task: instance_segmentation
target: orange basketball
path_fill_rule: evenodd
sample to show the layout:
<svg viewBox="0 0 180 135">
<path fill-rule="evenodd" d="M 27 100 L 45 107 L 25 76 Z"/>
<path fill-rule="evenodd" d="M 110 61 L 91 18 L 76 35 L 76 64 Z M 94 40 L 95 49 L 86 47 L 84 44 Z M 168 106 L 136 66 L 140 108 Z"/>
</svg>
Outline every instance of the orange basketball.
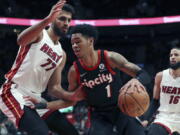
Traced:
<svg viewBox="0 0 180 135">
<path fill-rule="evenodd" d="M 148 93 L 147 93 L 145 88 L 144 87 L 140 87 L 139 90 L 137 86 L 133 87 L 130 87 L 126 90 L 124 90 L 122 89 L 119 95 L 118 100 L 118 105 L 122 112 L 132 117 L 140 116 L 144 114 L 147 110 L 149 106 L 150 102 L 150 99 Z"/>
</svg>

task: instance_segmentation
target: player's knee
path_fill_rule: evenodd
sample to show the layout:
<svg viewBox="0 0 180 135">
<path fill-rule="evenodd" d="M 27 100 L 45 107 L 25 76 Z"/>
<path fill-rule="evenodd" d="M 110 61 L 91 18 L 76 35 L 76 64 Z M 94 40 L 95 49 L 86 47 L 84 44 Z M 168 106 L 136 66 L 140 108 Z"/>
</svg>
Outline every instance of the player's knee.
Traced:
<svg viewBox="0 0 180 135">
<path fill-rule="evenodd" d="M 106 128 L 102 129 L 104 128 L 98 130 L 97 128 L 91 127 L 89 131 L 89 135 L 108 135 L 112 134 L 113 131 L 110 129 Z"/>
<path fill-rule="evenodd" d="M 32 131 L 30 131 L 29 130 L 28 135 L 49 135 L 49 129 L 45 128 L 37 128 Z"/>
<path fill-rule="evenodd" d="M 180 133 L 178 132 L 173 132 L 172 135 L 180 135 Z"/>
</svg>

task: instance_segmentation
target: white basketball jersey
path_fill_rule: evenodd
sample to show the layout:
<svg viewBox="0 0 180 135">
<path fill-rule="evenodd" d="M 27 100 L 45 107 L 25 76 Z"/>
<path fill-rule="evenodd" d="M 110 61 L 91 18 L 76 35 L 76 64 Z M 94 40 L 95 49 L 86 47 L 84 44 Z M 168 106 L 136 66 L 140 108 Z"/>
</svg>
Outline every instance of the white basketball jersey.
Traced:
<svg viewBox="0 0 180 135">
<path fill-rule="evenodd" d="M 161 111 L 166 112 L 180 113 L 180 77 L 174 79 L 170 74 L 170 73 L 169 69 L 165 70 L 164 69 L 161 83 L 160 102 L 160 106 L 158 110 L 161 112 Z"/>
<path fill-rule="evenodd" d="M 34 93 L 39 94 L 43 92 L 47 86 L 47 84 L 52 74 L 56 68 L 61 62 L 63 57 L 63 51 L 60 43 L 59 42 L 55 45 L 49 36 L 46 30 L 43 30 L 43 37 L 41 41 L 40 42 L 29 45 L 20 48 L 16 59 L 11 70 L 5 76 L 7 80 L 11 80 L 15 83 L 17 84 L 18 89 L 22 89 L 25 92 L 30 93 Z"/>
<path fill-rule="evenodd" d="M 170 70 L 168 69 L 166 70 L 165 71 L 164 69 L 161 83 L 160 102 L 160 106 L 158 110 L 159 112 L 156 116 L 155 120 L 154 121 L 155 123 L 159 123 L 164 126 L 171 130 L 171 132 L 178 131 L 180 134 L 180 77 L 174 79 L 170 74 Z"/>
</svg>

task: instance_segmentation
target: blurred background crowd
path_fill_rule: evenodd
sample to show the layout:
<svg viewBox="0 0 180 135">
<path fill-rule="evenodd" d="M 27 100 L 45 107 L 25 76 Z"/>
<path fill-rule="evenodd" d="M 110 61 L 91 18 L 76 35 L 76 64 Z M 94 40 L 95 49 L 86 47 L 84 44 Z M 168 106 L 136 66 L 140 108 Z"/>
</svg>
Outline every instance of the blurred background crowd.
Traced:
<svg viewBox="0 0 180 135">
<path fill-rule="evenodd" d="M 178 4 L 178 0 L 172 0 L 174 1 L 168 0 L 112 0 L 67 0 L 68 3 L 72 4 L 75 8 L 77 12 L 76 14 L 78 19 L 88 19 L 109 18 L 123 18 L 150 17 L 161 16 L 177 14 L 180 10 Z M 29 1 L 19 0 L 1 0 L 0 3 L 0 16 L 12 17 L 33 18 L 41 18 L 45 16 L 47 14 L 51 7 L 56 1 L 57 0 L 33 0 Z"/>
<path fill-rule="evenodd" d="M 180 44 L 180 23 L 172 23 L 168 24 L 149 25 L 137 26 L 130 26 L 108 27 L 98 27 L 99 33 L 99 40 L 94 48 L 113 50 L 122 54 L 128 59 L 132 62 L 137 64 L 147 70 L 153 78 L 157 72 L 168 67 L 169 48 L 174 45 Z M 178 4 L 178 0 L 172 0 L 174 1 L 166 0 L 123 0 L 125 1 L 119 0 L 67 0 L 67 3 L 73 5 L 76 10 L 76 15 L 74 19 L 103 19 L 126 18 L 137 18 L 165 16 L 180 15 L 180 9 Z M 48 13 L 51 7 L 58 0 L 32 0 L 28 1 L 22 0 L 0 0 L 0 17 L 12 17 L 34 19 L 41 19 L 45 17 Z M 0 86 L 4 81 L 4 75 L 11 67 L 16 56 L 18 49 L 16 42 L 17 35 L 24 29 L 27 27 L 21 26 L 0 25 L 0 32 L 1 30 L 0 39 Z M 67 61 L 66 66 L 63 73 L 64 74 L 62 82 L 63 86 L 67 88 L 67 80 L 66 76 L 68 68 L 72 63 L 75 58 L 71 48 L 69 36 L 61 41 L 64 49 L 67 53 Z M 4 126 L 4 135 L 6 135 L 5 129 L 8 127 L 9 133 L 12 128 L 12 133 L 23 134 L 15 130 L 15 129 L 1 113 L 0 118 L 0 134 L 3 135 L 1 132 Z M 77 115 L 77 120 L 82 121 L 83 120 L 87 120 L 86 113 L 87 109 L 82 109 L 82 110 L 77 107 L 76 114 L 81 114 L 81 116 Z M 123 82 L 125 82 L 130 78 L 122 73 Z M 79 125 L 75 125 L 82 131 L 83 124 Z M 148 89 L 152 89 L 153 81 L 152 84 Z"/>
</svg>

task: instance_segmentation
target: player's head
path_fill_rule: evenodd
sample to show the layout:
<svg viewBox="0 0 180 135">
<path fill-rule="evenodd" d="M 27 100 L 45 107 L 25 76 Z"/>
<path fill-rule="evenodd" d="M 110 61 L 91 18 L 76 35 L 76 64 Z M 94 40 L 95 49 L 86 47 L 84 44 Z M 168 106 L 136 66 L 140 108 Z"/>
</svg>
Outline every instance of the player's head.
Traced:
<svg viewBox="0 0 180 135">
<path fill-rule="evenodd" d="M 77 57 L 83 57 L 86 53 L 87 55 L 88 51 L 94 49 L 94 45 L 97 40 L 98 34 L 97 30 L 94 26 L 86 24 L 80 24 L 82 25 L 77 25 L 72 28 L 70 33 L 71 35 L 71 39 L 72 47 L 74 52 Z"/>
<path fill-rule="evenodd" d="M 75 12 L 74 8 L 70 5 L 68 4 L 64 4 L 63 8 L 62 9 L 62 10 L 59 15 L 54 22 L 52 22 L 51 26 L 53 30 L 56 35 L 61 37 L 65 36 L 69 28 L 70 24 L 71 21 L 73 16 L 74 16 Z"/>
<path fill-rule="evenodd" d="M 171 48 L 169 60 L 170 60 L 170 69 L 171 67 L 174 71 L 175 70 L 180 68 L 180 46 L 176 45 L 177 46 L 174 46 Z"/>
</svg>

